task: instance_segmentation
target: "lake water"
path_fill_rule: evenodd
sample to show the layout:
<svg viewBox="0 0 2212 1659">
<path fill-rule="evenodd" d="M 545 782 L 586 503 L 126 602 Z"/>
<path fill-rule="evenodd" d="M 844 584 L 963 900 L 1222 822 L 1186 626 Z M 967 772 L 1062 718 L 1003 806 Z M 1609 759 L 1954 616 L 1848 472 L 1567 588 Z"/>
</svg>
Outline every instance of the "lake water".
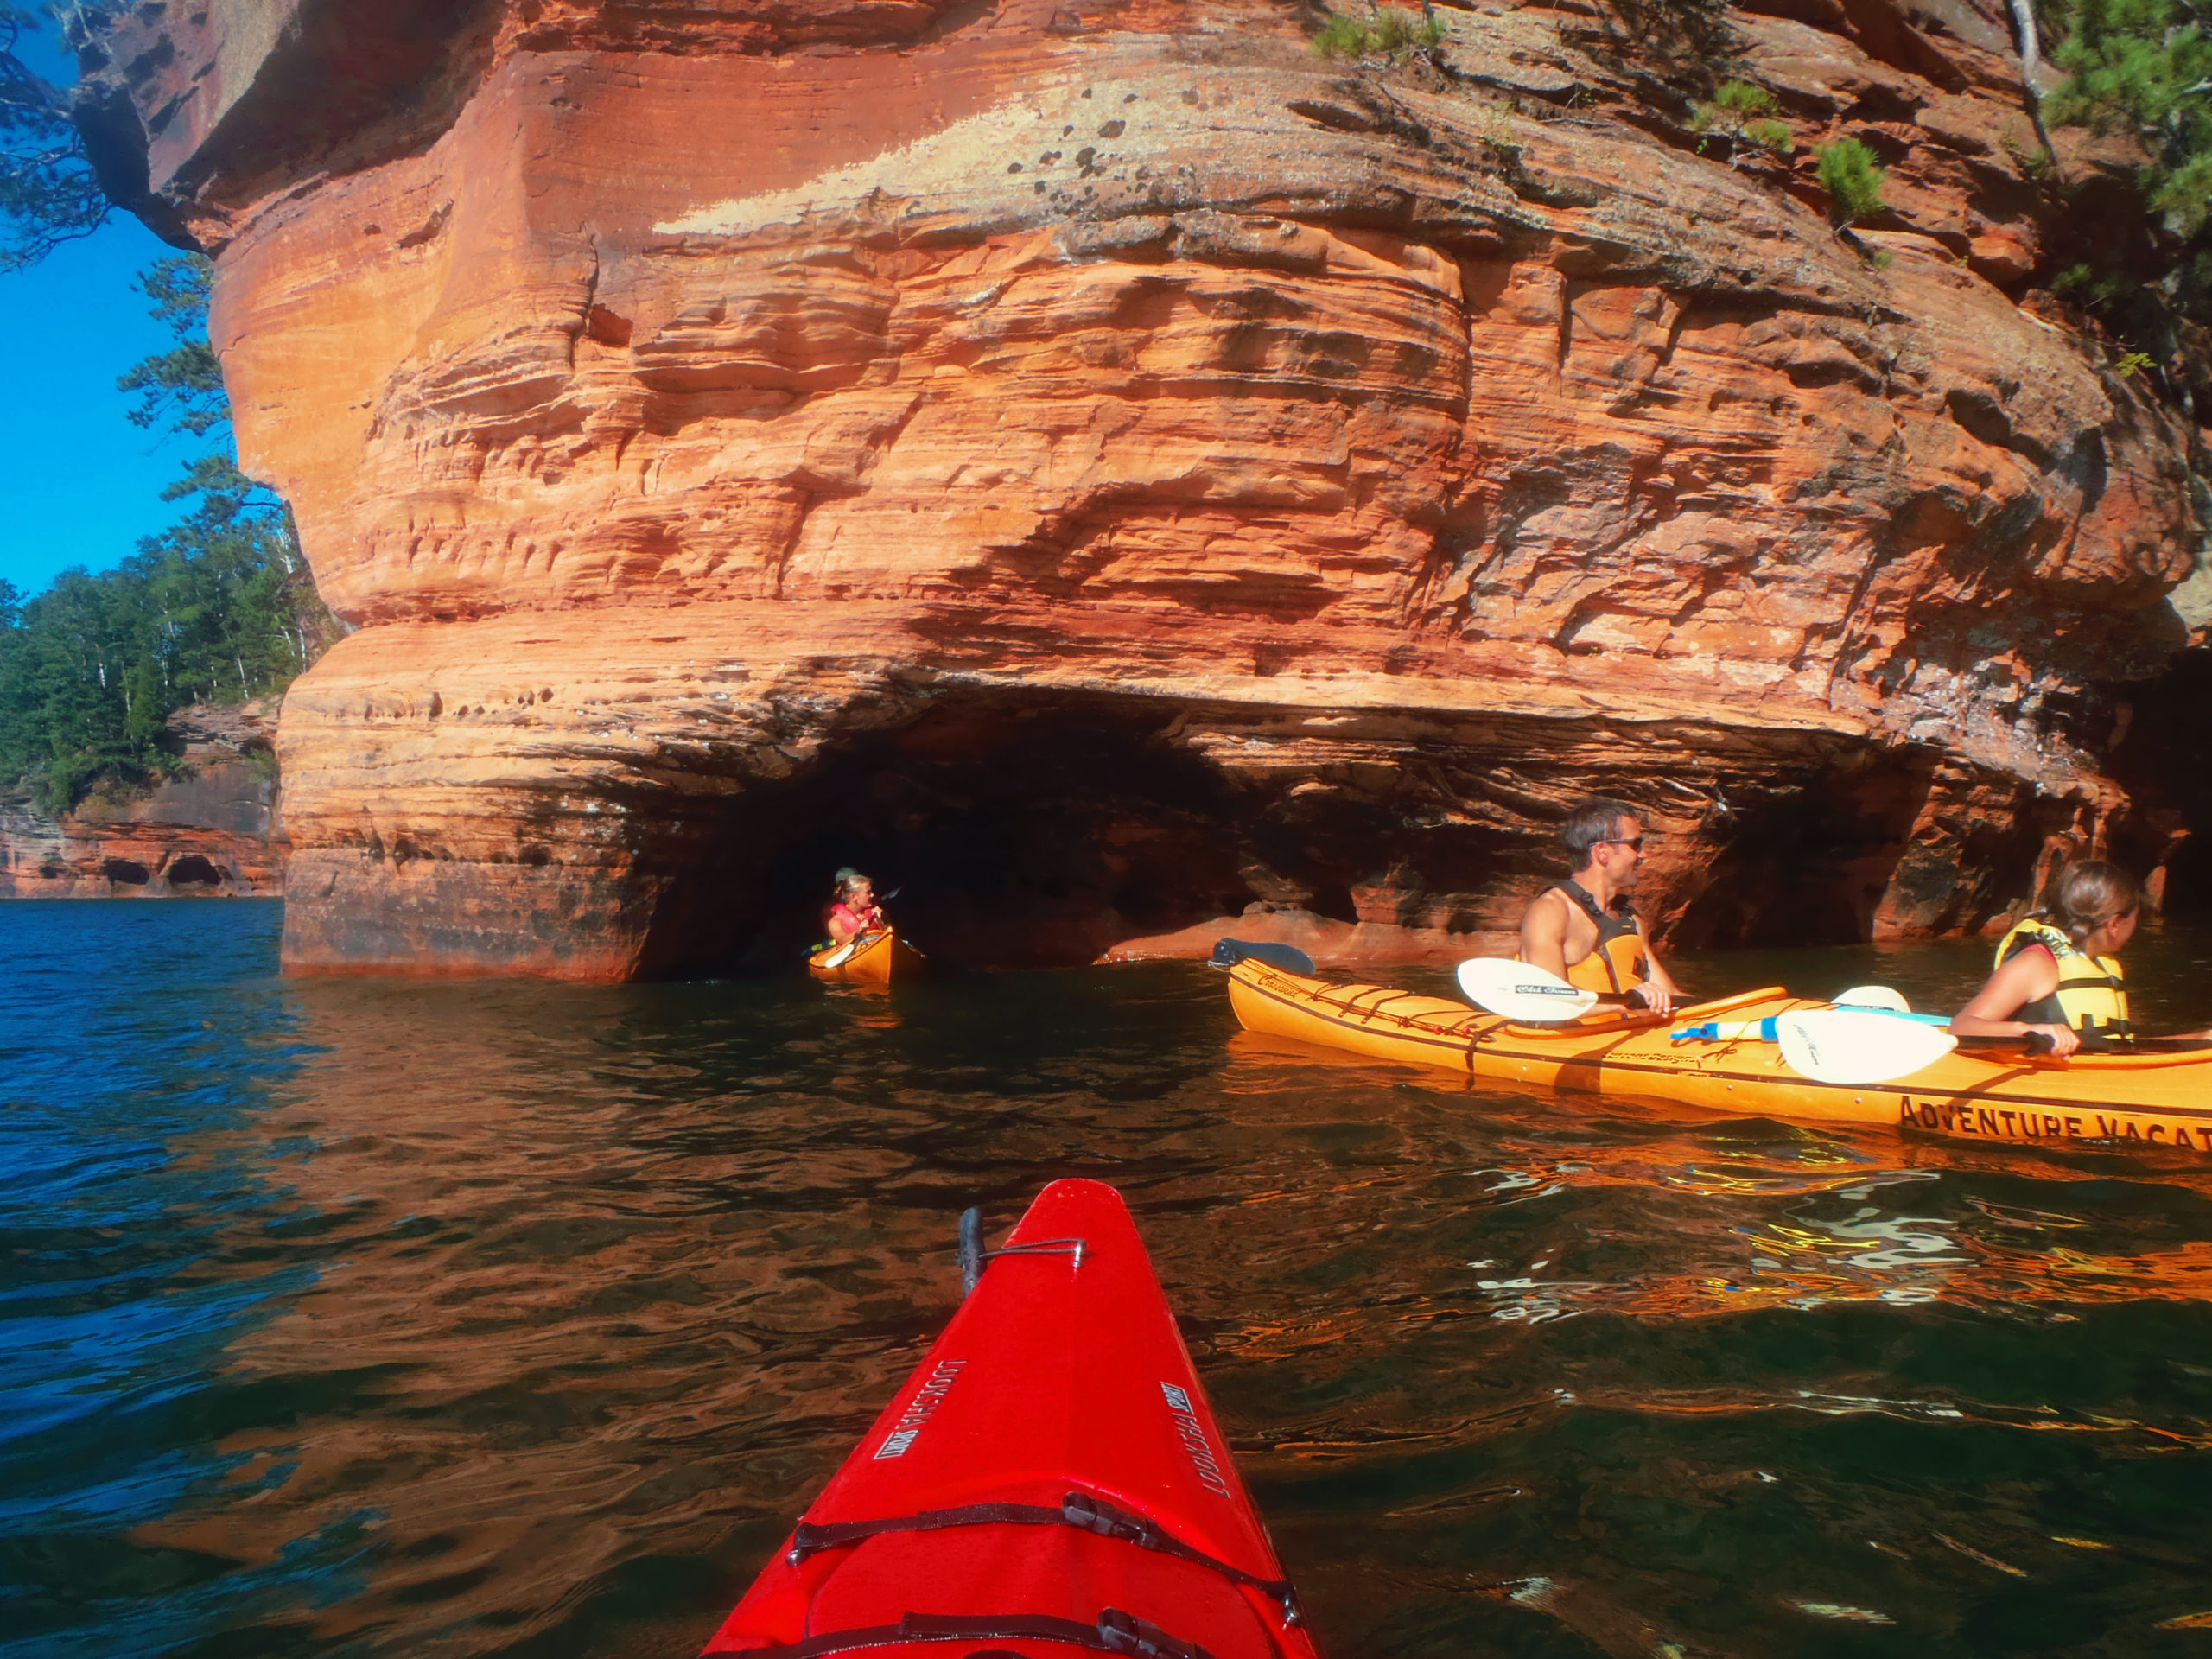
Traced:
<svg viewBox="0 0 2212 1659">
<path fill-rule="evenodd" d="M 996 1235 L 1052 1177 L 1107 1179 L 1129 1198 L 1205 1382 L 1329 1656 L 2206 1655 L 2212 1644 L 2212 1165 L 2079 1147 L 2012 1152 L 1487 1089 L 1269 1043 L 1237 1032 L 1217 976 L 1194 964 L 978 976 L 873 998 L 796 981 L 623 988 L 278 979 L 273 903 L 0 904 L 0 1656 L 692 1655 L 954 1308 L 956 1216 L 981 1202 Z M 1782 979 L 1813 994 L 1882 978 L 1940 1007 L 1976 982 L 1986 945 L 1694 958 L 1681 976 L 1708 994 Z M 2145 1009 L 2212 1022 L 2212 934 L 2167 929 L 2129 952 Z"/>
</svg>

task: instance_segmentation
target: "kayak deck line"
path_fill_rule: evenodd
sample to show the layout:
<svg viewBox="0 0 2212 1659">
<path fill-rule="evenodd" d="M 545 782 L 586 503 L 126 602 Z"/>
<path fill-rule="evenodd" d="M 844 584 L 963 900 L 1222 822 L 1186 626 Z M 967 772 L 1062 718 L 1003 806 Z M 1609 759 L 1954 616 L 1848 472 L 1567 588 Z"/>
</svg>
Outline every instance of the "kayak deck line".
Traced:
<svg viewBox="0 0 2212 1659">
<path fill-rule="evenodd" d="M 1005 1616 L 966 1618 L 907 1613 L 894 1625 L 867 1627 L 828 1633 L 786 1645 L 745 1649 L 758 1659 L 821 1659 L 824 1656 L 861 1649 L 880 1649 L 923 1643 L 1020 1640 L 1051 1643 L 1145 1659 L 1214 1659 L 1207 1651 L 1133 1615 L 1109 1607 L 1102 1611 L 1093 1624 L 1048 1615 Z"/>
<path fill-rule="evenodd" d="M 772 1659 L 810 1659 L 866 1648 L 875 1659 L 944 1659 L 946 1642 L 1016 1643 L 1027 1659 L 1066 1659 L 1094 1651 L 1144 1659 L 1318 1659 L 1294 1592 L 1240 1479 L 1125 1204 L 1110 1185 L 1065 1179 L 1046 1186 L 997 1251 L 983 1251 L 980 1217 L 962 1217 L 958 1257 L 974 1287 L 703 1651 Z"/>
<path fill-rule="evenodd" d="M 1245 962 L 1230 970 L 1229 996 L 1246 1028 L 1378 1058 L 1450 1070 L 1464 1078 L 1544 1085 L 1567 1091 L 1635 1094 L 1727 1114 L 1876 1124 L 1967 1141 L 2035 1144 L 2077 1140 L 2212 1151 L 2212 1055 L 2200 1050 L 2057 1058 L 1957 1049 L 1908 1076 L 1874 1084 L 1821 1081 L 1790 1071 L 1777 1048 L 1745 1035 L 1708 1044 L 1675 1044 L 1670 1027 L 1729 1013 L 1756 1020 L 1831 1006 L 1770 987 L 1675 1010 L 1668 1017 L 1647 1014 L 1533 1027 L 1471 1012 L 1460 1003 L 1376 987 L 1334 985 Z"/>
<path fill-rule="evenodd" d="M 978 1253 L 975 1260 L 980 1264 L 1008 1256 L 1064 1255 L 1071 1256 L 1074 1268 L 1080 1269 L 1086 1244 L 1085 1239 L 1075 1237 L 1039 1241 L 1035 1243 L 1006 1246 L 995 1250 L 985 1250 Z"/>
<path fill-rule="evenodd" d="M 1069 1525 L 1200 1564 L 1237 1582 L 1251 1586 L 1281 1605 L 1286 1623 L 1294 1625 L 1303 1623 L 1294 1586 L 1287 1579 L 1263 1580 L 1183 1542 L 1149 1517 L 1128 1512 L 1093 1493 L 1072 1490 L 1057 1507 L 1005 1503 L 970 1505 L 961 1509 L 923 1511 L 912 1516 L 817 1526 L 801 1522 L 785 1558 L 795 1566 L 814 1553 L 891 1532 L 930 1531 L 972 1525 Z"/>
</svg>

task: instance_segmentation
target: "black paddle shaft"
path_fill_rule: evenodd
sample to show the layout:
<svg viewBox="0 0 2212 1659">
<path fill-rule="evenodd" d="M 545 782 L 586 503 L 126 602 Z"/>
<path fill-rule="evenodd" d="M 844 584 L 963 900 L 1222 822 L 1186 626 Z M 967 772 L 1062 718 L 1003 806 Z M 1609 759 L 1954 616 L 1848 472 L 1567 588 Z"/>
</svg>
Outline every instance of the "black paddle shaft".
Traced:
<svg viewBox="0 0 2212 1659">
<path fill-rule="evenodd" d="M 2192 1038 L 2140 1038 L 2120 1040 L 2085 1034 L 2076 1052 L 2087 1054 L 2125 1054 L 2135 1052 L 2191 1052 L 2212 1050 L 2212 1042 Z M 2035 1033 L 2020 1035 L 1999 1034 L 1972 1034 L 1955 1037 L 1959 1048 L 1981 1051 L 2013 1050 L 2041 1054 L 2050 1052 L 2055 1044 L 2046 1033 Z"/>
<path fill-rule="evenodd" d="M 2033 1053 L 2049 1053 L 2054 1046 L 2054 1040 L 2047 1033 L 2032 1033 L 2019 1034 L 1969 1034 L 1955 1036 L 1955 1044 L 1960 1049 L 1980 1051 L 2018 1051 Z M 2110 1043 L 2084 1040 L 2081 1052 L 2115 1052 Z"/>
</svg>

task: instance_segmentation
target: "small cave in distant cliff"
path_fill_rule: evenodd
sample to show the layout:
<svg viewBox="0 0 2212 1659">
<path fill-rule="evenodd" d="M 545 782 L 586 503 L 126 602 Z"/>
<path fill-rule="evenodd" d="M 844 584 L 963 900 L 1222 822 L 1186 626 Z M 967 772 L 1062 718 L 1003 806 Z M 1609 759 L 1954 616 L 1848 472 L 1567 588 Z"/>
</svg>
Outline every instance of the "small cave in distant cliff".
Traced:
<svg viewBox="0 0 2212 1659">
<path fill-rule="evenodd" d="M 213 889 L 222 886 L 223 877 L 209 860 L 198 855 L 187 855 L 175 860 L 163 873 L 171 889 L 192 887 Z"/>
<path fill-rule="evenodd" d="M 111 883 L 128 886 L 144 886 L 149 881 L 149 871 L 144 864 L 137 861 L 117 857 L 109 857 L 103 861 L 101 869 L 102 876 Z"/>
<path fill-rule="evenodd" d="M 1402 920 L 1376 886 L 1386 871 L 1411 895 L 1471 889 L 1491 880 L 1512 857 L 1482 832 L 1431 829 L 1414 835 L 1392 807 L 1346 789 L 1260 789 L 1237 782 L 1178 737 L 1179 710 L 1153 699 L 947 691 L 902 727 L 844 738 L 790 781 L 747 788 L 727 810 L 712 846 L 698 840 L 675 889 L 658 908 L 646 957 L 650 974 L 787 970 L 821 934 L 834 871 L 849 864 L 873 875 L 901 931 L 945 965 L 1010 967 L 1087 963 L 1116 944 L 1242 914 L 1255 904 L 1341 920 Z"/>
<path fill-rule="evenodd" d="M 2132 804 L 2110 830 L 2111 851 L 2117 861 L 2140 875 L 2149 875 L 2164 914 L 2212 915 L 2212 765 L 2208 765 L 2208 750 L 2212 750 L 2212 649 L 2196 648 L 2177 655 L 2163 675 L 2122 690 L 2129 715 L 2111 760 L 2112 775 L 2129 791 Z"/>
</svg>

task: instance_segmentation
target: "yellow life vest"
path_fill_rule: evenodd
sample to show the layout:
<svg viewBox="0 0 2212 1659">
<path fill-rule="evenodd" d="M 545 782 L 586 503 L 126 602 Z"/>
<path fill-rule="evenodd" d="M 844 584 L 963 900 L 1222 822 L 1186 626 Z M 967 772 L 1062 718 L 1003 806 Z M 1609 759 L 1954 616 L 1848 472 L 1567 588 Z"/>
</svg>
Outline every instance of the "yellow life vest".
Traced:
<svg viewBox="0 0 2212 1659">
<path fill-rule="evenodd" d="M 1586 914 L 1599 929 L 1599 938 L 1590 955 L 1567 967 L 1566 979 L 1580 988 L 1603 993 L 1632 992 L 1649 977 L 1649 968 L 1633 912 L 1607 912 L 1580 885 L 1569 880 L 1556 888 Z"/>
<path fill-rule="evenodd" d="M 2090 957 L 2080 950 L 2063 931 L 2032 917 L 2010 929 L 1997 946 L 1994 965 L 1999 967 L 2024 950 L 2039 944 L 2050 951 L 2058 963 L 2060 981 L 2053 995 L 2022 1005 L 2009 1018 L 2027 1023 L 2065 1025 L 2081 1030 L 2129 1034 L 2133 1031 L 2120 963 L 2112 957 Z"/>
</svg>

